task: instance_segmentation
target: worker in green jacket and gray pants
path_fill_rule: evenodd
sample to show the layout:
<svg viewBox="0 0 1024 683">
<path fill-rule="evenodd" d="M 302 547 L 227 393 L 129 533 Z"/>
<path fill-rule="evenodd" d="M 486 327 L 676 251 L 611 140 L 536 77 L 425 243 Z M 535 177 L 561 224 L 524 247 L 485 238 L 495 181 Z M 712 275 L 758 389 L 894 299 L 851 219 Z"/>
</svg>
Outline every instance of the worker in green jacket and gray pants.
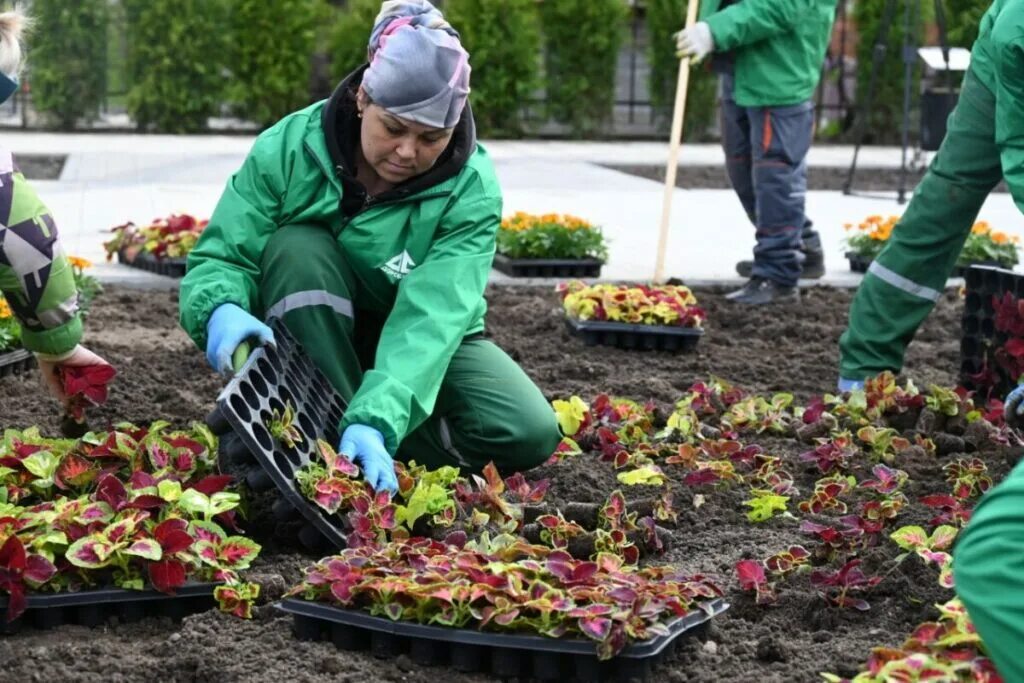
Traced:
<svg viewBox="0 0 1024 683">
<path fill-rule="evenodd" d="M 476 141 L 472 113 L 466 105 L 470 68 L 457 33 L 428 1 L 384 2 L 369 41 L 369 63 L 346 78 L 329 99 L 292 114 L 259 136 L 241 169 L 231 178 L 196 248 L 190 254 L 181 293 L 181 323 L 217 370 L 229 373 L 232 353 L 246 338 L 272 344 L 272 332 L 262 321 L 277 316 L 291 330 L 348 404 L 340 429 L 340 452 L 359 463 L 368 482 L 376 488 L 397 489 L 392 458 L 478 470 L 493 460 L 502 471 L 524 469 L 543 463 L 555 450 L 561 437 L 553 411 L 538 388 L 508 355 L 482 336 L 486 306 L 483 294 L 490 273 L 502 208 L 501 192 L 488 154 Z"/>
<path fill-rule="evenodd" d="M 885 247 L 870 266 L 851 305 L 848 327 L 840 340 L 839 390 L 861 387 L 864 379 L 885 371 L 900 372 L 907 345 L 940 296 L 987 195 L 1004 177 L 1018 208 L 1024 210 L 1024 6 L 1022 0 L 995 0 L 983 17 L 955 109 L 949 117 L 946 136 Z"/>
<path fill-rule="evenodd" d="M 736 270 L 750 281 L 741 289 L 726 296 L 737 303 L 758 304 L 798 300 L 797 283 L 799 277 L 820 277 L 824 274 L 824 261 L 820 238 L 805 214 L 806 158 L 814 132 L 813 94 L 817 86 L 835 15 L 836 0 L 709 0 L 701 5 L 699 23 L 677 34 L 678 55 L 698 61 L 713 52 L 712 65 L 721 77 L 722 140 L 729 179 L 757 233 L 753 261 L 739 261 Z"/>
</svg>

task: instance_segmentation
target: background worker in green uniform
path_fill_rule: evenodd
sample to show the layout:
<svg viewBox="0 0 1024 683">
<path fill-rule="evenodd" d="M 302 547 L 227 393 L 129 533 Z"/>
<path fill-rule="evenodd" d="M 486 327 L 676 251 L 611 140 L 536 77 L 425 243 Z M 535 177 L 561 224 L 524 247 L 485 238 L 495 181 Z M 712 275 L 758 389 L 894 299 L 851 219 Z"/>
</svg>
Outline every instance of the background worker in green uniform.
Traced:
<svg viewBox="0 0 1024 683">
<path fill-rule="evenodd" d="M 983 17 L 955 110 L 949 117 L 946 136 L 886 246 L 870 266 L 851 305 L 848 327 L 840 339 L 839 390 L 861 387 L 864 379 L 886 370 L 900 372 L 906 348 L 918 328 L 938 300 L 987 195 L 1004 177 L 1017 206 L 1024 211 L 1024 0 L 995 0 Z"/>
<path fill-rule="evenodd" d="M 21 326 L 21 342 L 24 348 L 35 353 L 44 383 L 53 395 L 64 404 L 67 400 L 57 373 L 58 367 L 107 365 L 106 361 L 79 344 L 82 337 L 82 323 L 78 309 L 78 295 L 71 266 L 61 246 L 56 226 L 49 211 L 16 168 L 10 151 L 0 149 L 0 290 Z M 0 15 L 0 103 L 6 101 L 18 89 L 18 76 L 22 63 L 21 36 L 26 17 L 17 12 L 5 12 Z"/>
<path fill-rule="evenodd" d="M 700 21 L 676 35 L 679 56 L 688 56 L 698 61 L 713 51 L 712 66 L 720 74 L 722 139 L 729 179 L 757 233 L 753 261 L 739 261 L 736 270 L 750 281 L 741 289 L 726 296 L 737 303 L 757 304 L 798 300 L 797 283 L 799 277 L 820 278 L 825 272 L 820 237 L 805 214 L 806 158 L 814 132 L 814 107 L 811 99 L 820 78 L 821 69 L 835 15 L 836 0 L 707 0 L 701 4 Z"/>
<path fill-rule="evenodd" d="M 348 76 L 329 99 L 288 116 L 259 136 L 241 169 L 231 178 L 196 248 L 190 254 L 181 292 L 181 323 L 217 370 L 229 373 L 232 353 L 248 337 L 271 344 L 272 333 L 262 320 L 281 317 L 349 405 L 341 425 L 340 451 L 360 464 L 367 480 L 376 488 L 396 489 L 392 456 L 432 466 L 451 465 L 475 471 L 492 460 L 503 470 L 525 469 L 540 464 L 553 453 L 561 437 L 553 411 L 537 387 L 503 351 L 482 336 L 486 306 L 483 294 L 491 268 L 502 207 L 501 192 L 488 154 L 476 141 L 472 113 L 466 105 L 470 68 L 457 33 L 428 1 L 384 2 L 369 41 L 369 63 Z"/>
<path fill-rule="evenodd" d="M 971 520 L 961 533 L 953 550 L 955 586 L 998 672 L 1006 683 L 1024 683 L 1024 554 L 1024 461 L 1016 466 L 1005 480 L 984 495 L 973 512 Z M 1024 425 L 1024 391 L 1014 390 L 1007 399 L 1004 413 L 1008 423 L 1018 428 Z"/>
</svg>

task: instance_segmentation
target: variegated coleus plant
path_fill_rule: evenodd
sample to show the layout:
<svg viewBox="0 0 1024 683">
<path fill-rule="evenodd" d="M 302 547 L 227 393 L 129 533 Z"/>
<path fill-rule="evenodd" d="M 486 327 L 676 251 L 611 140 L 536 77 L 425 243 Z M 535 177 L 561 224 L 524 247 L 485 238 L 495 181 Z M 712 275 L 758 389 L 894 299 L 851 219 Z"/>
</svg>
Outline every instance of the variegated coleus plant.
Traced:
<svg viewBox="0 0 1024 683">
<path fill-rule="evenodd" d="M 149 587 L 170 593 L 190 580 L 225 582 L 243 601 L 233 598 L 232 611 L 246 614 L 257 587 L 242 584 L 238 572 L 247 568 L 261 548 L 241 535 L 230 535 L 226 529 L 237 530 L 235 515 L 240 496 L 230 489 L 231 477 L 215 473 L 216 438 L 201 424 L 188 431 L 171 431 L 168 423 L 158 422 L 145 428 L 123 423 L 109 433 L 91 433 L 78 440 L 44 438 L 36 429 L 5 432 L 0 451 L 0 591 L 8 594 L 7 620 L 16 619 L 24 609 L 26 592 L 72 590 L 109 585 L 139 590 Z"/>
<path fill-rule="evenodd" d="M 668 623 L 704 606 L 722 592 L 703 576 L 685 576 L 668 567 L 636 568 L 612 553 L 599 553 L 593 561 L 573 559 L 567 552 L 529 543 L 510 534 L 468 540 L 464 532 L 455 532 L 443 541 L 418 538 L 347 549 L 307 569 L 305 578 L 289 595 L 367 611 L 393 620 L 495 631 L 535 633 L 554 638 L 580 636 L 596 640 L 597 654 L 602 660 L 616 655 L 631 641 L 644 640 L 668 633 Z"/>
</svg>

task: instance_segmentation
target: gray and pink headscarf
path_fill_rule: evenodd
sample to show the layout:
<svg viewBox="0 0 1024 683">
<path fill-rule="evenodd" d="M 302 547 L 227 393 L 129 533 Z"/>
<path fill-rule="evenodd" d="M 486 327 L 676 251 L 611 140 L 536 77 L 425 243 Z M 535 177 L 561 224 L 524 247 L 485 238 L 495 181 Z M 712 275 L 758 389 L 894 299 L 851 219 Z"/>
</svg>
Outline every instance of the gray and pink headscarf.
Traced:
<svg viewBox="0 0 1024 683">
<path fill-rule="evenodd" d="M 452 128 L 459 121 L 469 93 L 470 68 L 467 53 L 461 45 L 458 34 L 428 0 L 389 0 L 383 3 L 370 37 L 368 55 L 370 64 L 362 79 L 363 88 L 372 101 L 394 115 L 434 128 Z"/>
</svg>

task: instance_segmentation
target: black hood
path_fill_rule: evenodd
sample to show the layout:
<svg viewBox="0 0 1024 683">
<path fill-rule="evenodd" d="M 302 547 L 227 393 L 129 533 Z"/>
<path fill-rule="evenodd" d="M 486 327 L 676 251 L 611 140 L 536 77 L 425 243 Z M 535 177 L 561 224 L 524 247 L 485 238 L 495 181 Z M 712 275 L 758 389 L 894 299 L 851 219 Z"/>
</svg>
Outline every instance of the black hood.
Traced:
<svg viewBox="0 0 1024 683">
<path fill-rule="evenodd" d="M 345 192 L 349 192 L 350 182 L 361 188 L 355 180 L 356 173 L 355 164 L 357 146 L 360 142 L 360 127 L 356 105 L 356 94 L 368 64 L 364 64 L 341 81 L 328 100 L 322 115 L 322 124 L 329 153 L 336 172 L 343 181 Z M 378 201 L 410 195 L 437 185 L 457 175 L 477 148 L 475 125 L 471 110 L 467 102 L 448 145 L 430 170 L 401 183 L 374 199 Z"/>
</svg>

